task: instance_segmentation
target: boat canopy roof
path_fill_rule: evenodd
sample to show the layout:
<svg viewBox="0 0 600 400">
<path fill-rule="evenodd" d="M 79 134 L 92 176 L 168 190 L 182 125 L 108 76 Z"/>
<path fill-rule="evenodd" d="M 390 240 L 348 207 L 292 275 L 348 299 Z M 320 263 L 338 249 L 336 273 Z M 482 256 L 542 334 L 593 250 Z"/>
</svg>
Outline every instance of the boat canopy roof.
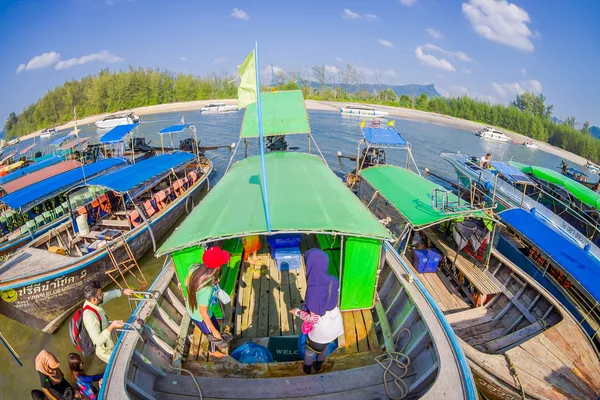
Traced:
<svg viewBox="0 0 600 400">
<path fill-rule="evenodd" d="M 101 137 L 99 141 L 101 143 L 111 143 L 123 141 L 123 138 L 139 125 L 139 122 L 134 124 L 127 124 L 115 126 L 115 127 Z"/>
<path fill-rule="evenodd" d="M 515 162 L 510 162 L 511 165 L 526 173 L 530 174 L 539 179 L 552 184 L 560 186 L 566 190 L 579 200 L 589 206 L 600 210 L 600 195 L 589 188 L 565 176 L 560 173 L 547 168 L 535 166 L 530 166 Z"/>
<path fill-rule="evenodd" d="M 84 138 L 77 138 L 68 142 L 64 143 L 61 147 L 62 150 L 68 150 L 85 143 L 90 140 L 89 136 Z"/>
<path fill-rule="evenodd" d="M 535 182 L 530 179 L 525 173 L 511 165 L 504 162 L 494 161 L 489 163 L 502 175 L 512 183 L 516 184 L 535 185 Z"/>
<path fill-rule="evenodd" d="M 178 170 L 190 163 L 196 156 L 186 152 L 175 152 L 160 155 L 146 159 L 87 181 L 86 186 L 100 186 L 121 193 L 128 193 L 132 199 L 135 197 L 134 189 L 143 186 L 144 191 L 148 185 L 161 180 L 173 170 Z"/>
<path fill-rule="evenodd" d="M 23 176 L 45 168 L 63 161 L 66 158 L 63 156 L 52 156 L 48 158 L 34 163 L 26 167 L 20 169 L 10 174 L 0 177 L 0 185 L 1 185 L 19 178 Z"/>
<path fill-rule="evenodd" d="M 373 145 L 380 146 L 401 147 L 403 148 L 408 146 L 408 143 L 404 137 L 395 128 L 389 127 L 370 127 L 368 128 L 362 128 L 362 132 L 366 142 Z"/>
<path fill-rule="evenodd" d="M 37 146 L 38 145 L 34 143 L 27 147 L 21 150 L 20 150 L 19 154 L 22 155 L 26 153 L 30 150 Z"/>
<path fill-rule="evenodd" d="M 449 220 L 469 216 L 490 219 L 483 211 L 468 210 L 470 212 L 460 211 L 453 213 L 434 208 L 432 204 L 432 192 L 436 189 L 446 191 L 446 189 L 409 170 L 401 167 L 389 165 L 384 165 L 363 169 L 359 173 L 364 179 L 388 201 L 392 204 L 401 215 L 417 230 Z M 458 197 L 448 192 L 449 202 L 458 202 Z"/>
<path fill-rule="evenodd" d="M 301 153 L 275 152 L 265 156 L 272 233 L 283 232 L 316 232 L 373 238 L 383 240 L 391 239 L 390 234 L 364 206 L 361 202 L 324 163 L 318 156 Z M 161 255 L 219 239 L 267 233 L 263 195 L 262 197 L 260 155 L 236 163 L 159 249 L 156 255 Z"/>
<path fill-rule="evenodd" d="M 554 263 L 559 265 L 569 274 L 598 301 L 600 301 L 600 286 L 596 283 L 600 282 L 600 263 L 593 255 L 570 240 L 555 230 L 532 212 L 521 209 L 512 209 L 504 211 L 499 214 L 503 222 L 518 232 L 542 252 L 546 258 L 552 259 Z"/>
<path fill-rule="evenodd" d="M 4 203 L 11 208 L 17 210 L 25 211 L 36 205 L 61 193 L 81 183 L 86 179 L 92 178 L 98 174 L 114 168 L 126 165 L 124 160 L 116 158 L 111 158 L 98 161 L 87 165 L 82 168 L 76 168 L 41 181 L 0 198 L 0 202 Z"/>
<path fill-rule="evenodd" d="M 0 161 L 0 165 L 1 164 L 13 157 L 18 153 L 15 151 L 13 151 L 4 156 L 4 158 Z"/>
<path fill-rule="evenodd" d="M 185 129 L 191 126 L 190 124 L 179 124 L 175 125 L 172 125 L 162 129 L 159 131 L 159 135 L 178 133 L 182 133 Z"/>
<path fill-rule="evenodd" d="M 64 142 L 65 141 L 73 135 L 69 134 L 68 135 L 58 138 L 51 142 L 50 141 L 50 145 L 54 145 L 57 146 Z"/>
<path fill-rule="evenodd" d="M 68 160 L 55 164 L 51 165 L 45 168 L 38 170 L 14 180 L 1 184 L 0 187 L 7 193 L 12 193 L 32 184 L 73 169 L 82 165 L 78 160 Z"/>
<path fill-rule="evenodd" d="M 295 91 L 286 91 L 268 92 L 260 93 L 261 99 L 263 132 L 264 136 L 299 134 L 310 134 L 310 126 L 302 92 L 298 90 Z M 248 105 L 247 109 L 244 115 L 240 136 L 242 138 L 254 138 L 259 136 L 257 114 L 257 102 Z"/>
<path fill-rule="evenodd" d="M 573 173 L 577 173 L 585 176 L 589 176 L 586 173 L 572 167 L 568 167 L 568 172 Z"/>
</svg>

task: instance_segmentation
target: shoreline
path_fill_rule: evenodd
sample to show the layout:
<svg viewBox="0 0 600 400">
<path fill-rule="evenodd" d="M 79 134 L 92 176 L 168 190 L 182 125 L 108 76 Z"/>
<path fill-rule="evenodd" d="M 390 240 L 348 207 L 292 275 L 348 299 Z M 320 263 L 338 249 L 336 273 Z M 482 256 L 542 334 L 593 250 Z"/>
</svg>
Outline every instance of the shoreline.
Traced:
<svg viewBox="0 0 600 400">
<path fill-rule="evenodd" d="M 397 107 L 368 104 L 378 110 L 388 112 L 390 117 L 419 122 L 435 124 L 459 129 L 472 132 L 483 128 L 486 124 L 434 113 Z M 513 140 L 519 143 L 529 141 L 537 145 L 539 150 L 552 154 L 579 165 L 586 165 L 587 159 L 544 142 L 538 141 L 528 137 L 502 128 L 498 128 Z M 199 110 L 205 105 L 216 100 L 198 100 L 196 101 L 164 104 L 134 108 L 129 110 L 139 116 L 170 112 Z M 336 111 L 349 103 L 343 102 L 305 100 L 306 110 L 331 111 Z M 112 114 L 119 113 L 125 111 L 118 111 L 85 117 L 77 121 L 78 125 L 87 125 Z M 71 121 L 63 125 L 56 126 L 56 130 L 74 128 L 75 122 Z M 39 136 L 41 130 L 21 137 L 23 140 Z M 226 104 L 237 104 L 237 99 L 217 100 Z"/>
</svg>

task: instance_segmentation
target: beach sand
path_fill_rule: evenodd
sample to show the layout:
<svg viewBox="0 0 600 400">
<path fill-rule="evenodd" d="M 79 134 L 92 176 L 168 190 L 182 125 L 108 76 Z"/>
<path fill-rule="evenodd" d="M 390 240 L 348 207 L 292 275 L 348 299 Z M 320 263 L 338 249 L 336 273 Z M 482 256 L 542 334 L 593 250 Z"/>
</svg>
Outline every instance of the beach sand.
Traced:
<svg viewBox="0 0 600 400">
<path fill-rule="evenodd" d="M 375 109 L 388 112 L 390 117 L 446 126 L 473 132 L 487 125 L 480 123 L 434 113 L 396 107 L 372 105 Z M 197 101 L 165 104 L 136 108 L 130 110 L 139 116 L 161 113 L 198 110 L 207 104 L 216 100 L 201 100 Z M 535 143 L 539 149 L 580 165 L 585 165 L 586 159 L 577 155 L 544 142 L 540 142 L 520 134 L 499 128 L 508 136 L 517 143 L 528 141 Z M 306 100 L 306 106 L 308 110 L 337 111 L 348 103 L 324 101 Z M 98 120 L 115 113 L 107 113 L 86 117 L 77 121 L 79 126 L 93 123 Z M 56 127 L 57 130 L 73 129 L 76 124 L 72 121 L 66 124 Z M 227 104 L 237 104 L 237 99 L 218 100 Z M 20 138 L 25 139 L 40 135 L 40 130 Z"/>
</svg>

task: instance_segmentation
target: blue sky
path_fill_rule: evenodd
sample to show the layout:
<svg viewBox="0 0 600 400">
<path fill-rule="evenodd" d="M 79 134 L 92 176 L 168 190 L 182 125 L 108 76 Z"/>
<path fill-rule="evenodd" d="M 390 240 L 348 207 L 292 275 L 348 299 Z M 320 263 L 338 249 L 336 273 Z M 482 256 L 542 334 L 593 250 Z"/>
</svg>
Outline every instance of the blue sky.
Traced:
<svg viewBox="0 0 600 400">
<path fill-rule="evenodd" d="M 561 1 L 521 0 L 417 0 L 340 1 L 336 0 L 269 1 L 99 0 L 3 0 L 0 4 L 0 51 L 4 58 L 0 66 L 0 118 L 4 119 L 10 111 L 19 112 L 52 88 L 69 79 L 80 78 L 106 67 L 117 69 L 133 66 L 152 66 L 199 74 L 233 72 L 251 50 L 255 40 L 259 40 L 261 64 L 264 68 L 272 62 L 276 70 L 300 71 L 304 78 L 310 78 L 310 67 L 324 64 L 332 76 L 348 62 L 358 68 L 366 81 L 374 82 L 379 74 L 385 84 L 434 83 L 441 94 L 455 96 L 465 93 L 494 102 L 507 102 L 524 90 L 543 92 L 559 117 L 574 115 L 578 120 L 600 125 L 599 105 L 600 35 L 597 24 L 600 16 L 600 0 Z"/>
</svg>

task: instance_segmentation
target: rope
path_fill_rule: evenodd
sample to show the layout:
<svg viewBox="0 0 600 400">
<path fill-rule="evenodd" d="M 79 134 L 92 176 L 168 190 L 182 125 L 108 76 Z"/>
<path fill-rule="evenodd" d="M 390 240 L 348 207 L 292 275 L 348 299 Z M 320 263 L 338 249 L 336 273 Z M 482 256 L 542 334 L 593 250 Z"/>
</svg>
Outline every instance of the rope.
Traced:
<svg viewBox="0 0 600 400">
<path fill-rule="evenodd" d="M 409 388 L 402 378 L 407 374 L 410 363 L 410 357 L 403 352 L 410 341 L 412 336 L 410 330 L 407 328 L 403 328 L 399 333 L 395 345 L 396 349 L 403 333 L 407 333 L 407 338 L 406 342 L 402 348 L 395 352 L 386 352 L 379 356 L 375 357 L 376 362 L 384 369 L 383 378 L 385 391 L 388 397 L 393 400 L 400 400 L 405 398 L 409 392 Z M 395 391 L 399 392 L 399 396 L 393 396 L 390 392 L 388 385 L 389 374 L 393 377 L 392 383 L 395 385 Z M 394 366 L 401 372 L 397 373 L 391 371 Z"/>
<path fill-rule="evenodd" d="M 234 151 L 231 157 L 230 158 L 229 162 L 226 168 L 225 174 L 227 173 L 231 165 L 236 153 L 238 148 L 239 148 L 239 144 L 241 143 L 241 138 L 240 138 L 237 144 L 234 149 Z"/>
<path fill-rule="evenodd" d="M 513 364 L 511 359 L 507 353 L 503 353 L 506 359 L 509 366 L 509 369 L 511 373 L 514 377 L 519 386 L 521 392 L 522 400 L 526 400 L 525 392 L 517 371 Z"/>
<path fill-rule="evenodd" d="M 375 199 L 376 197 L 379 193 L 380 192 L 376 190 L 373 195 L 368 204 L 367 203 L 367 208 L 369 208 L 372 203 Z"/>
<path fill-rule="evenodd" d="M 312 135 L 310 135 L 310 137 L 315 145 L 322 159 L 329 169 L 329 166 L 322 152 L 317 143 Z"/>
<path fill-rule="evenodd" d="M 203 400 L 203 395 L 200 386 L 197 381 L 196 378 L 189 370 L 181 368 L 176 368 L 170 365 L 171 364 L 166 364 L 162 367 L 165 369 L 168 369 L 172 371 L 186 372 L 186 373 L 190 375 L 198 391 L 199 399 Z"/>
</svg>

